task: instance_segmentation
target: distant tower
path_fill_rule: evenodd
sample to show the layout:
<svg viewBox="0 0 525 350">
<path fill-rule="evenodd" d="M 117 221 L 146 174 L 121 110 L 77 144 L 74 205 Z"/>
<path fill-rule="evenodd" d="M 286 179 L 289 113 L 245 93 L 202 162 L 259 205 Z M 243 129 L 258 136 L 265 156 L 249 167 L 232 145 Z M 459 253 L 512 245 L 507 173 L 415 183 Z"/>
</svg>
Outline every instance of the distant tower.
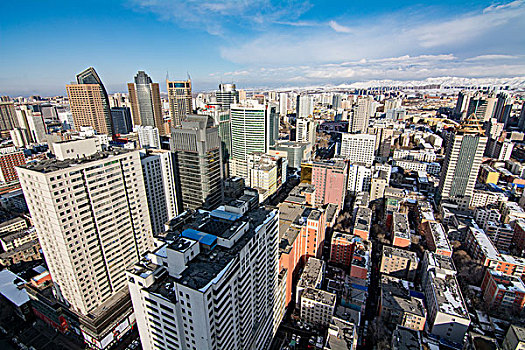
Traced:
<svg viewBox="0 0 525 350">
<path fill-rule="evenodd" d="M 354 133 L 366 133 L 368 128 L 369 121 L 370 115 L 371 105 L 373 101 L 373 97 L 369 96 L 359 98 L 357 105 L 357 109 L 354 111 L 352 119 L 349 125 L 349 132 Z"/>
<path fill-rule="evenodd" d="M 230 104 L 238 103 L 239 99 L 239 93 L 236 89 L 235 84 L 220 84 L 219 89 L 216 93 L 217 102 L 225 109 L 230 109 Z"/>
<path fill-rule="evenodd" d="M 167 80 L 167 86 L 169 103 L 169 107 L 172 127 L 180 126 L 182 121 L 184 117 L 192 112 L 192 99 L 191 80 L 183 81 L 171 81 Z"/>
<path fill-rule="evenodd" d="M 75 127 L 79 129 L 83 126 L 90 126 L 101 134 L 113 134 L 112 121 L 108 96 L 104 86 L 101 80 L 93 67 L 90 67 L 77 75 L 77 84 L 70 84 L 66 85 L 70 106 L 74 121 Z"/>
<path fill-rule="evenodd" d="M 150 77 L 143 71 L 138 71 L 138 72 L 134 79 L 134 83 L 128 83 L 128 88 L 131 105 L 131 109 L 134 125 L 151 126 L 163 130 L 163 125 L 162 106 L 160 96 L 159 83 L 153 83 Z"/>
<path fill-rule="evenodd" d="M 487 138 L 484 134 L 480 119 L 473 114 L 469 118 L 465 119 L 452 135 L 447 143 L 445 159 L 438 190 L 438 197 L 439 201 L 448 200 L 459 205 L 461 209 L 467 209 L 470 204 L 479 170 L 487 142 Z"/>
<path fill-rule="evenodd" d="M 188 115 L 179 127 L 172 128 L 171 145 L 171 150 L 174 154 L 175 174 L 175 181 L 177 188 L 179 210 L 195 209 L 201 207 L 212 208 L 220 204 L 223 198 L 223 182 L 221 144 L 218 128 L 211 117 L 202 115 Z"/>
<path fill-rule="evenodd" d="M 312 115 L 313 113 L 313 99 L 311 96 L 307 95 L 298 95 L 297 97 L 296 110 L 296 114 L 297 118 L 305 118 Z"/>
</svg>

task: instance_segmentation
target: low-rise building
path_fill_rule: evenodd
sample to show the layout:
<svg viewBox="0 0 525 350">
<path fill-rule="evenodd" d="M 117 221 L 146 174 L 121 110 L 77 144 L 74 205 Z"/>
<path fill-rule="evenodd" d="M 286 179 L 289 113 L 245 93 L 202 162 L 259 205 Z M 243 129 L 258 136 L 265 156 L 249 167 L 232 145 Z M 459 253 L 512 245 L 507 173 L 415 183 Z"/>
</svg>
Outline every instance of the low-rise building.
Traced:
<svg viewBox="0 0 525 350">
<path fill-rule="evenodd" d="M 409 282 L 390 276 L 382 275 L 380 284 L 381 292 L 380 296 L 379 315 L 383 321 L 389 324 L 401 326 L 416 330 L 423 330 L 426 322 L 426 312 L 422 300 L 414 297 L 410 295 Z"/>
<path fill-rule="evenodd" d="M 369 276 L 371 272 L 371 268 L 372 242 L 361 238 L 362 237 L 355 237 L 354 242 L 354 248 L 352 253 L 352 257 L 350 269 L 350 276 L 359 279 L 368 280 Z"/>
<path fill-rule="evenodd" d="M 415 279 L 418 265 L 418 259 L 416 253 L 402 249 L 394 247 L 383 245 L 381 265 L 380 268 L 380 272 L 395 277 L 412 281 Z"/>
<path fill-rule="evenodd" d="M 300 308 L 300 300 L 302 292 L 307 288 L 320 288 L 322 283 L 324 274 L 325 266 L 325 262 L 319 259 L 313 258 L 315 257 L 310 257 L 307 262 L 299 279 L 297 283 L 296 292 L 296 303 Z"/>
<path fill-rule="evenodd" d="M 427 245 L 430 250 L 438 254 L 449 256 L 453 255 L 452 254 L 452 248 L 448 240 L 446 232 L 444 227 L 441 223 L 429 221 L 423 224 L 423 232 L 425 236 Z"/>
<path fill-rule="evenodd" d="M 6 269 L 0 271 L 0 294 L 9 304 L 13 309 L 16 315 L 25 321 L 31 317 L 31 309 L 29 296 L 24 288 L 26 282 L 17 275 Z"/>
<path fill-rule="evenodd" d="M 336 295 L 319 289 L 308 288 L 301 294 L 301 306 L 300 311 L 301 319 L 309 323 L 316 325 L 327 327 L 329 326 L 335 311 L 336 305 Z"/>
<path fill-rule="evenodd" d="M 483 298 L 489 308 L 493 309 L 495 308 L 504 313 L 514 311 L 521 312 L 525 305 L 525 284 L 520 278 L 505 274 L 499 271 L 488 269 L 487 268 L 481 287 L 483 294 Z"/>
<path fill-rule="evenodd" d="M 368 240 L 370 232 L 371 226 L 372 214 L 372 210 L 364 207 L 360 207 L 357 211 L 353 230 L 353 234 L 362 238 Z"/>
<path fill-rule="evenodd" d="M 470 322 L 469 314 L 455 276 L 453 275 L 447 275 L 441 278 L 431 271 L 428 275 L 425 287 L 425 294 L 427 305 L 427 319 L 429 332 L 434 335 L 453 343 L 463 344 Z"/>
<path fill-rule="evenodd" d="M 515 325 L 511 325 L 509 328 L 502 345 L 502 350 L 521 350 L 525 349 L 525 328 Z"/>
<path fill-rule="evenodd" d="M 355 350 L 357 346 L 357 337 L 356 326 L 350 322 L 337 317 L 332 317 L 331 323 L 328 328 L 328 332 L 324 350 L 337 350 L 342 349 Z"/>
<path fill-rule="evenodd" d="M 0 245 L 4 251 L 10 251 L 16 248 L 21 246 L 26 243 L 33 241 L 38 240 L 35 228 L 31 227 L 32 228 L 18 230 L 16 231 L 12 231 L 8 233 L 0 234 Z"/>
<path fill-rule="evenodd" d="M 11 232 L 22 230 L 28 227 L 26 220 L 20 217 L 18 217 L 2 222 L 4 223 L 0 223 L 0 233 Z"/>
<path fill-rule="evenodd" d="M 397 326 L 393 333 L 392 337 L 391 348 L 393 350 L 423 350 L 422 344 L 421 335 L 420 331 L 415 330 L 401 326 Z"/>
<path fill-rule="evenodd" d="M 411 242 L 410 229 L 408 221 L 406 214 L 398 213 L 393 213 L 392 230 L 392 244 L 395 246 L 405 248 L 410 246 Z"/>
</svg>

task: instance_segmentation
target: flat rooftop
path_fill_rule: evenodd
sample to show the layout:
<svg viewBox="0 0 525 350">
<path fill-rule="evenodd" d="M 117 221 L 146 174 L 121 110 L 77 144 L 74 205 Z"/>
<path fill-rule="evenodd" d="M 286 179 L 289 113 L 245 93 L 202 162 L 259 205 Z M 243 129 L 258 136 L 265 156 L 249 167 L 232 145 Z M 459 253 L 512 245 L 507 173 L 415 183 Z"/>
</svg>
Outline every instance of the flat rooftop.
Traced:
<svg viewBox="0 0 525 350">
<path fill-rule="evenodd" d="M 430 228 L 436 248 L 437 249 L 452 251 L 452 249 L 448 240 L 446 232 L 444 227 L 441 223 L 433 222 L 429 222 Z"/>
<path fill-rule="evenodd" d="M 307 262 L 298 282 L 297 287 L 309 288 L 307 287 L 315 288 L 317 287 L 317 283 L 321 281 L 323 276 L 324 265 L 324 261 L 316 258 L 310 257 Z"/>
<path fill-rule="evenodd" d="M 64 159 L 66 160 L 50 159 L 42 160 L 37 162 L 33 162 L 22 165 L 20 167 L 30 170 L 43 173 L 49 173 L 60 170 L 85 164 L 90 162 L 109 158 L 127 153 L 133 152 L 136 150 L 129 150 L 121 148 L 114 148 L 107 151 L 101 151 L 89 156 L 77 159 Z"/>
<path fill-rule="evenodd" d="M 434 293 L 439 311 L 447 314 L 469 319 L 468 311 L 455 276 L 448 275 L 443 278 L 432 275 L 431 284 L 433 293 Z"/>
<path fill-rule="evenodd" d="M 369 231 L 370 229 L 371 224 L 372 210 L 368 208 L 360 207 L 359 207 L 356 213 L 356 221 L 355 219 L 354 229 L 364 230 L 365 231 Z"/>
<path fill-rule="evenodd" d="M 342 350 L 353 349 L 355 340 L 354 337 L 356 331 L 353 323 L 340 319 L 336 317 L 333 317 L 329 328 L 325 346 L 324 349 L 338 350 Z"/>
<path fill-rule="evenodd" d="M 417 254 L 414 252 L 391 246 L 383 245 L 383 250 L 382 255 L 389 258 L 394 257 L 401 257 L 409 260 L 414 263 L 418 262 Z"/>
<path fill-rule="evenodd" d="M 420 332 L 415 330 L 404 327 L 398 326 L 393 333 L 392 338 L 392 350 L 417 350 L 422 348 Z"/>
<path fill-rule="evenodd" d="M 427 256 L 428 265 L 429 267 L 433 267 L 444 270 L 452 271 L 456 271 L 456 270 L 455 266 L 451 257 L 438 254 L 435 253 L 427 250 L 426 252 L 425 250 L 425 256 Z"/>
<path fill-rule="evenodd" d="M 394 236 L 400 237 L 403 238 L 410 240 L 410 231 L 409 226 L 408 219 L 406 215 L 401 213 L 394 213 L 393 216 L 393 226 L 392 224 Z"/>
<path fill-rule="evenodd" d="M 336 301 L 336 295 L 332 293 L 318 289 L 312 288 L 308 288 L 301 294 L 301 298 L 306 298 L 326 305 L 333 306 L 335 307 Z"/>
</svg>

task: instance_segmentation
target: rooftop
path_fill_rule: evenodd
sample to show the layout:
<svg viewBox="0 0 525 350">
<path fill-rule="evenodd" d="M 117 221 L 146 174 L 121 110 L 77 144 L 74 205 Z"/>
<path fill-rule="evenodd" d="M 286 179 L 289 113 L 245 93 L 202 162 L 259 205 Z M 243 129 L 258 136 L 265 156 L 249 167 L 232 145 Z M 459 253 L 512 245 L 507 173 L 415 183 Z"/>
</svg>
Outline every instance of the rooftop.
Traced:
<svg viewBox="0 0 525 350">
<path fill-rule="evenodd" d="M 23 287 L 27 282 L 22 279 L 17 275 L 10 271 L 6 269 L 0 271 L 0 294 L 1 294 L 12 303 L 18 307 L 21 306 L 29 301 L 29 297 L 26 291 Z"/>
<path fill-rule="evenodd" d="M 336 301 L 336 295 L 319 289 L 312 288 L 308 288 L 301 294 L 301 298 L 306 298 L 327 305 L 335 307 Z"/>
<path fill-rule="evenodd" d="M 50 159 L 43 160 L 36 162 L 28 163 L 19 167 L 24 168 L 30 170 L 43 173 L 49 173 L 60 170 L 85 164 L 90 162 L 104 159 L 109 158 L 127 153 L 133 152 L 133 150 L 128 150 L 121 148 L 114 148 L 107 151 L 101 151 L 89 156 L 77 159 L 64 159 L 66 160 Z"/>
<path fill-rule="evenodd" d="M 457 271 L 456 270 L 455 266 L 451 257 L 438 254 L 435 253 L 427 250 L 426 252 L 425 250 L 425 256 L 427 259 L 428 263 L 428 267 L 432 267 L 437 268 L 442 270 L 455 271 Z"/>
<path fill-rule="evenodd" d="M 439 311 L 448 314 L 468 319 L 469 317 L 465 303 L 455 276 L 451 275 L 448 275 L 443 278 L 432 275 L 431 281 L 432 291 L 436 299 Z"/>
<path fill-rule="evenodd" d="M 370 229 L 371 224 L 372 210 L 368 208 L 361 207 L 357 210 L 355 223 L 354 225 L 354 229 L 364 230 L 365 231 L 369 231 Z"/>
<path fill-rule="evenodd" d="M 513 330 L 516 335 L 517 339 L 522 342 L 525 342 L 525 328 L 515 325 L 511 325 L 512 330 Z"/>
<path fill-rule="evenodd" d="M 310 257 L 308 260 L 304 269 L 297 284 L 297 288 L 298 287 L 308 288 L 306 287 L 316 288 L 318 283 L 322 280 L 324 267 L 324 261 L 316 258 Z"/>
<path fill-rule="evenodd" d="M 413 252 L 403 249 L 391 246 L 383 245 L 383 251 L 382 255 L 388 257 L 394 257 L 392 256 L 401 257 L 407 259 L 408 259 L 413 263 L 417 264 L 418 260 L 417 255 L 415 252 Z"/>
<path fill-rule="evenodd" d="M 394 213 L 393 216 L 393 226 L 392 224 L 394 236 L 405 238 L 410 240 L 410 231 L 408 221 L 408 219 L 406 215 L 401 213 Z"/>
<path fill-rule="evenodd" d="M 415 330 L 411 329 L 405 327 L 397 326 L 392 336 L 392 350 L 417 350 L 422 348 L 420 332 Z"/>
<path fill-rule="evenodd" d="M 446 250 L 448 251 L 452 251 L 452 249 L 449 243 L 446 232 L 444 227 L 441 223 L 433 222 L 428 222 L 434 242 L 435 246 L 436 244 L 436 249 Z"/>
<path fill-rule="evenodd" d="M 324 349 L 339 350 L 353 349 L 355 340 L 354 338 L 355 332 L 355 328 L 354 324 L 343 320 L 333 316 L 328 332 L 326 343 Z"/>
</svg>

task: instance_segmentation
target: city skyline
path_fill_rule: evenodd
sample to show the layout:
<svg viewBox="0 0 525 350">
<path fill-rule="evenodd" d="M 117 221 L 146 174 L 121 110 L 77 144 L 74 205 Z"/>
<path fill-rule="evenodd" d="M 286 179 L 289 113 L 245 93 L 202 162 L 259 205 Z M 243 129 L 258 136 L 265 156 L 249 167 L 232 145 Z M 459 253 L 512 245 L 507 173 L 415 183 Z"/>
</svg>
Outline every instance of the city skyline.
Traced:
<svg viewBox="0 0 525 350">
<path fill-rule="evenodd" d="M 96 67 L 109 93 L 126 91 L 126 85 L 138 70 L 145 70 L 165 93 L 166 72 L 172 80 L 185 79 L 190 74 L 196 91 L 211 90 L 221 83 L 235 82 L 239 88 L 297 86 L 321 84 L 337 84 L 376 79 L 410 80 L 446 76 L 471 77 L 513 77 L 525 75 L 525 40 L 521 34 L 525 28 L 525 22 L 519 20 L 525 13 L 525 1 L 443 1 L 432 6 L 405 1 L 390 5 L 386 2 L 362 3 L 333 2 L 328 5 L 313 1 L 291 1 L 281 2 L 262 0 L 247 2 L 189 0 L 177 2 L 136 0 L 98 4 L 96 0 L 88 9 L 74 3 L 58 2 L 52 5 L 34 2 L 20 3 L 5 3 L 1 4 L 3 65 L 0 69 L 0 93 L 11 95 L 65 95 L 65 85 L 71 81 L 72 75 L 90 66 Z"/>
</svg>

